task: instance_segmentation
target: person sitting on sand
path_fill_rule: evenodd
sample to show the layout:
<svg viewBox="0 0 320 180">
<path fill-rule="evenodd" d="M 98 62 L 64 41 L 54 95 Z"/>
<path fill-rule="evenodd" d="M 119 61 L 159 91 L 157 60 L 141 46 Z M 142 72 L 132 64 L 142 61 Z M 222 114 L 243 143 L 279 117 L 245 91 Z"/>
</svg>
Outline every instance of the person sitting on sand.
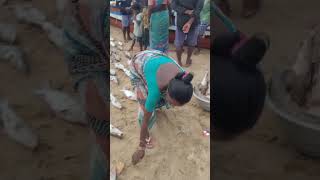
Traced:
<svg viewBox="0 0 320 180">
<path fill-rule="evenodd" d="M 214 102 L 213 119 L 211 123 L 217 137 L 233 137 L 253 127 L 257 122 L 263 110 L 266 93 L 266 86 L 263 74 L 257 67 L 257 65 L 263 58 L 269 46 L 268 36 L 261 34 L 257 34 L 247 39 L 240 45 L 234 48 L 235 44 L 240 41 L 240 33 L 225 33 L 218 36 L 212 46 L 214 62 L 213 63 L 213 70 L 214 74 L 213 79 L 214 88 L 213 95 Z"/>
<path fill-rule="evenodd" d="M 138 42 L 140 47 L 140 51 L 143 51 L 142 35 L 143 27 L 142 19 L 143 17 L 142 13 L 140 12 L 140 8 L 138 4 L 134 4 L 131 8 L 133 12 L 134 16 L 133 17 L 134 28 L 133 35 L 134 33 L 134 38 L 132 42 L 131 49 L 130 47 L 129 51 L 132 51 L 136 41 Z"/>
<path fill-rule="evenodd" d="M 183 106 L 191 100 L 193 93 L 193 87 L 191 83 L 193 75 L 185 71 L 177 64 L 175 60 L 169 57 L 163 52 L 155 50 L 146 50 L 136 55 L 132 60 L 130 65 L 130 69 L 132 76 L 131 82 L 135 89 L 139 105 L 139 113 L 138 120 L 141 128 L 140 133 L 140 141 L 138 150 L 136 150 L 132 157 L 133 164 L 138 163 L 144 156 L 146 148 L 153 148 L 153 142 L 150 136 L 149 131 L 153 126 L 156 120 L 155 110 L 166 105 L 167 109 L 171 106 Z"/>
</svg>

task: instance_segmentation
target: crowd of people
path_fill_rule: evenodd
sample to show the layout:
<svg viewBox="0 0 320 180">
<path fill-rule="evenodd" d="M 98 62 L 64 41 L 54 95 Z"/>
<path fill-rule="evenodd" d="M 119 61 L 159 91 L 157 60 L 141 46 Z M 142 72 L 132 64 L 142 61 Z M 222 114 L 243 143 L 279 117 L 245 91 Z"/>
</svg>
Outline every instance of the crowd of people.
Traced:
<svg viewBox="0 0 320 180">
<path fill-rule="evenodd" d="M 132 44 L 129 50 L 132 51 L 136 43 L 138 43 L 141 51 L 148 49 L 151 50 L 157 50 L 167 54 L 169 47 L 169 28 L 172 24 L 176 26 L 175 35 L 175 44 L 178 65 L 182 66 L 181 56 L 184 51 L 183 48 L 186 44 L 187 48 L 187 57 L 185 65 L 188 68 L 192 63 L 192 53 L 199 54 L 201 49 L 197 46 L 200 39 L 205 37 L 205 32 L 210 25 L 210 0 L 191 0 L 187 1 L 175 0 L 147 0 L 143 1 L 121 0 L 116 2 L 116 6 L 120 8 L 120 12 L 122 17 L 122 23 L 123 37 L 125 42 L 132 40 Z M 133 34 L 133 38 L 130 37 L 130 24 L 134 23 Z M 194 52 L 195 47 L 197 47 L 197 51 Z"/>
</svg>

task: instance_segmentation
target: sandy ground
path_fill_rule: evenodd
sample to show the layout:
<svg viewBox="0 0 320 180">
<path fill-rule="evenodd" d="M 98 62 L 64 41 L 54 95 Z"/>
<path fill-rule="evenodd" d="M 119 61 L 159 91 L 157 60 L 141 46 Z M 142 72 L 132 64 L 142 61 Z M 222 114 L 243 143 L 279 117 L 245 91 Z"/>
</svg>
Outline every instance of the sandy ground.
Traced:
<svg viewBox="0 0 320 180">
<path fill-rule="evenodd" d="M 253 180 L 286 179 L 295 180 L 302 179 L 315 180 L 320 178 L 320 161 L 303 156 L 297 153 L 293 147 L 288 143 L 286 137 L 278 123 L 280 120 L 267 106 L 257 126 L 253 130 L 230 142 L 218 142 L 214 141 L 213 157 L 214 171 L 212 175 L 215 180 Z M 262 10 L 257 16 L 249 20 L 240 18 L 240 2 L 231 1 L 234 13 L 232 18 L 241 30 L 250 34 L 257 32 L 267 32 L 271 38 L 271 48 L 264 60 L 263 69 L 268 79 L 273 72 L 293 63 L 294 57 L 300 42 L 304 37 L 305 30 L 314 24 L 319 22 L 319 16 L 318 9 L 320 2 L 316 0 L 311 0 L 307 3 L 303 3 L 299 0 L 284 0 L 280 1 L 274 0 L 264 1 Z"/>
<path fill-rule="evenodd" d="M 67 123 L 59 119 L 50 116 L 48 110 L 39 98 L 33 95 L 34 89 L 40 87 L 46 79 L 51 80 L 58 86 L 64 86 L 64 90 L 72 92 L 70 78 L 63 60 L 63 56 L 62 52 L 49 42 L 45 33 L 38 28 L 28 25 L 18 23 L 12 12 L 3 7 L 0 7 L 0 22 L 17 24 L 17 45 L 25 51 L 27 60 L 31 67 L 31 72 L 30 76 L 26 76 L 16 71 L 9 65 L 5 63 L 0 63 L 0 83 L 1 81 L 0 96 L 3 98 L 7 98 L 9 102 L 23 119 L 34 128 L 40 139 L 40 147 L 35 151 L 29 150 L 9 139 L 5 134 L 1 133 L 0 138 L 0 144 L 1 150 L 0 157 L 1 161 L 0 166 L 0 180 L 71 180 L 88 179 L 89 142 L 88 141 L 88 129 Z M 46 14 L 50 21 L 54 21 L 56 16 L 55 1 L 49 1 L 35 0 L 31 2 Z M 11 0 L 10 4 L 26 2 L 22 0 Z"/>
<path fill-rule="evenodd" d="M 125 135 L 122 140 L 112 137 L 111 140 L 111 162 L 115 163 L 118 161 L 124 162 L 126 166 L 122 174 L 120 175 L 119 180 L 162 180 L 166 179 L 171 180 L 205 180 L 209 179 L 209 169 L 210 165 L 209 138 L 202 135 L 202 130 L 210 127 L 210 113 L 202 110 L 198 105 L 194 97 L 190 103 L 182 107 L 162 111 L 157 113 L 157 122 L 152 130 L 152 134 L 156 140 L 156 147 L 151 150 L 147 150 L 145 158 L 134 167 L 131 162 L 131 156 L 136 149 L 139 141 L 139 127 L 137 119 L 138 110 L 138 106 L 137 102 L 126 99 L 120 90 L 124 87 L 132 88 L 129 79 L 123 72 L 118 71 L 117 75 L 120 80 L 120 85 L 111 84 L 111 91 L 122 104 L 125 108 L 121 110 L 111 107 L 111 123 L 123 131 Z M 203 76 L 205 71 L 209 66 L 209 60 L 210 54 L 209 50 L 203 50 L 201 54 L 193 57 L 193 65 L 188 70 L 194 72 L 195 76 L 193 82 L 199 82 Z M 117 27 L 111 27 L 111 36 L 116 39 L 122 41 L 122 32 Z M 125 45 L 125 49 L 130 49 L 131 41 Z M 137 43 L 134 49 L 134 54 L 139 48 Z M 121 63 L 127 65 L 126 59 L 122 59 Z M 175 54 L 169 52 L 169 55 L 175 58 Z M 175 50 L 171 45 L 170 50 Z"/>
</svg>

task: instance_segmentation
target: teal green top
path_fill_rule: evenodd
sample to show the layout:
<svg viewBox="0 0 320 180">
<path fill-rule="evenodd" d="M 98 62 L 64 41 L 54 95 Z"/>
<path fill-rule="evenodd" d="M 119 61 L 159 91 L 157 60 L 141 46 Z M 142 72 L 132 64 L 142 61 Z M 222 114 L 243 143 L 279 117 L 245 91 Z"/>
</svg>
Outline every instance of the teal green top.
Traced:
<svg viewBox="0 0 320 180">
<path fill-rule="evenodd" d="M 155 109 L 157 104 L 160 100 L 161 98 L 161 94 L 160 89 L 157 82 L 157 73 L 160 67 L 165 64 L 170 63 L 177 65 L 181 70 L 182 72 L 183 70 L 175 61 L 168 57 L 164 56 L 159 56 L 150 59 L 147 61 L 144 67 L 144 73 L 148 88 L 148 95 L 145 103 L 145 107 L 148 112 L 153 112 Z"/>
<path fill-rule="evenodd" d="M 200 14 L 200 18 L 202 23 L 206 23 L 206 24 L 210 25 L 210 0 L 205 0 L 204 3 L 203 9 L 202 10 Z"/>
<path fill-rule="evenodd" d="M 236 32 L 237 30 L 237 29 L 230 19 L 226 16 L 224 14 L 218 7 L 214 2 L 211 2 L 213 13 L 213 17 L 215 17 L 215 16 L 219 18 L 227 28 L 230 32 Z"/>
</svg>

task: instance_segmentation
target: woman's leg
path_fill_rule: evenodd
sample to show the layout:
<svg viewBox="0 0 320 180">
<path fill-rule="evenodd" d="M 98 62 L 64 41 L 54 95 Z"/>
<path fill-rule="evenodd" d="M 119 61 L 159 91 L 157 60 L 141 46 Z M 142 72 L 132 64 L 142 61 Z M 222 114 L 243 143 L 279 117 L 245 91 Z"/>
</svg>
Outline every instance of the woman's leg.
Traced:
<svg viewBox="0 0 320 180">
<path fill-rule="evenodd" d="M 142 38 L 139 38 L 140 51 L 143 51 L 143 45 Z"/>
<path fill-rule="evenodd" d="M 132 51 L 136 41 L 136 38 L 134 38 L 132 42 L 132 44 L 129 50 L 130 51 Z"/>
<path fill-rule="evenodd" d="M 102 96 L 101 97 L 97 87 L 93 81 L 88 81 L 85 86 L 85 108 L 89 118 L 89 123 L 92 128 L 93 136 L 93 147 L 91 157 L 91 180 L 103 180 L 107 178 L 107 173 L 109 170 L 109 161 L 107 158 L 109 155 L 109 135 L 105 133 L 109 132 L 108 131 L 107 126 L 109 123 L 109 104 L 105 103 Z M 98 130 L 105 129 L 105 131 L 96 131 Z M 99 127 L 94 127 L 98 124 L 100 124 Z"/>
</svg>

